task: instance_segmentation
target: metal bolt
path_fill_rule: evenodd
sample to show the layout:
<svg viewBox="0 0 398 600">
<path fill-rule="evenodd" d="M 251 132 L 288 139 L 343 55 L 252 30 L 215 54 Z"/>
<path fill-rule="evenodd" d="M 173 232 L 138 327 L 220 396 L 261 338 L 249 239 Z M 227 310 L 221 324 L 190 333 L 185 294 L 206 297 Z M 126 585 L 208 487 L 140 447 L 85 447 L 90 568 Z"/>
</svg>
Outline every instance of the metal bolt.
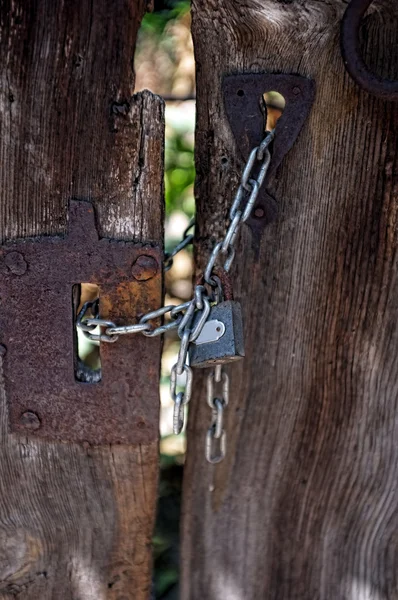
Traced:
<svg viewBox="0 0 398 600">
<path fill-rule="evenodd" d="M 115 115 L 120 116 L 127 116 L 130 109 L 130 104 L 127 102 L 113 102 L 111 108 L 112 113 Z"/>
<path fill-rule="evenodd" d="M 4 261 L 8 269 L 14 274 L 19 276 L 24 274 L 27 270 L 28 265 L 24 258 L 22 254 L 18 252 L 10 252 L 4 256 Z"/>
<path fill-rule="evenodd" d="M 31 411 L 26 411 L 21 415 L 19 420 L 21 425 L 22 425 L 27 429 L 32 430 L 36 430 L 40 428 L 41 424 L 41 422 L 37 414 Z"/>
<path fill-rule="evenodd" d="M 295 86 L 292 91 L 294 95 L 296 95 L 300 94 L 301 90 L 299 87 Z"/>
<path fill-rule="evenodd" d="M 0 345 L 0 356 L 3 357 L 6 355 L 7 351 L 7 349 L 5 345 L 1 344 Z"/>
<path fill-rule="evenodd" d="M 155 258 L 151 256 L 147 255 L 140 255 L 132 265 L 132 274 L 135 279 L 139 281 L 146 281 L 154 277 L 158 270 L 158 264 Z"/>
<path fill-rule="evenodd" d="M 260 207 L 257 207 L 254 212 L 254 216 L 257 218 L 262 218 L 264 215 L 264 209 Z"/>
</svg>

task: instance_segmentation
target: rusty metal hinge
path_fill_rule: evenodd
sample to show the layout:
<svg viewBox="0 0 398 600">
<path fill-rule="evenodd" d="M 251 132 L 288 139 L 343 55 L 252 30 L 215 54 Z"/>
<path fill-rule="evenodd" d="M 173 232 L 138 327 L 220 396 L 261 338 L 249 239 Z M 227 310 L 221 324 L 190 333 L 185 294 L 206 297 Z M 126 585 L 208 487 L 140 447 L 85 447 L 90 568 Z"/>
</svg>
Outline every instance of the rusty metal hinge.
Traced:
<svg viewBox="0 0 398 600">
<path fill-rule="evenodd" d="M 110 314 L 121 324 L 133 320 L 161 302 L 162 272 L 161 248 L 103 238 L 99 240 L 92 204 L 73 200 L 70 205 L 69 232 L 65 237 L 49 237 L 29 238 L 7 243 L 0 247 L 0 338 L 11 431 L 31 434 L 59 440 L 84 441 L 94 444 L 123 443 L 143 443 L 156 438 L 158 430 L 158 399 L 160 342 L 141 336 L 132 338 L 124 337 L 116 344 L 101 344 L 102 381 L 98 383 L 82 383 L 76 380 L 74 365 L 75 341 L 75 316 L 72 301 L 73 284 L 84 282 L 96 283 L 100 288 L 101 313 L 106 317 Z M 139 266 L 151 264 L 149 271 Z"/>
</svg>

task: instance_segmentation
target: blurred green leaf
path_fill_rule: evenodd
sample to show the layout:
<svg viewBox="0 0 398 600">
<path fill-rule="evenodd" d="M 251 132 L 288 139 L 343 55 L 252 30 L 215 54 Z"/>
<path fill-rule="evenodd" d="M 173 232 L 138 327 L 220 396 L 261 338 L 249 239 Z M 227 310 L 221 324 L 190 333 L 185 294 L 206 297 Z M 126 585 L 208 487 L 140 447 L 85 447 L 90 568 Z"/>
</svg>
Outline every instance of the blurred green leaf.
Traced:
<svg viewBox="0 0 398 600">
<path fill-rule="evenodd" d="M 186 213 L 190 219 L 194 213 L 193 186 L 195 178 L 194 153 L 193 145 L 186 137 L 185 133 L 182 134 L 173 129 L 166 138 L 165 159 L 165 187 L 166 213 L 169 214 L 176 210 L 181 210 Z"/>
<path fill-rule="evenodd" d="M 170 8 L 146 14 L 143 19 L 141 25 L 141 30 L 140 34 L 149 34 L 161 37 L 163 34 L 166 26 L 170 21 L 178 19 L 190 11 L 190 4 L 189 0 L 172 0 L 164 3 Z"/>
</svg>

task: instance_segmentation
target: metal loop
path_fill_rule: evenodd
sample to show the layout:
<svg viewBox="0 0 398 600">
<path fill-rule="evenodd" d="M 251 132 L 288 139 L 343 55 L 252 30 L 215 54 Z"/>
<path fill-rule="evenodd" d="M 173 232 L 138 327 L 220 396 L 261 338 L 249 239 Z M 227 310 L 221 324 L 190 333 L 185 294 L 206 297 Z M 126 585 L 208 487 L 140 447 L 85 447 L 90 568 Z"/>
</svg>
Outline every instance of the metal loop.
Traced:
<svg viewBox="0 0 398 600">
<path fill-rule="evenodd" d="M 260 188 L 262 185 L 268 170 L 271 160 L 271 154 L 269 150 L 269 148 L 264 148 L 263 153 L 263 161 L 259 172 L 257 176 L 256 180 Z"/>
<path fill-rule="evenodd" d="M 76 326 L 80 329 L 86 332 L 93 331 L 96 327 L 96 325 L 87 325 L 86 323 L 85 316 L 89 308 L 95 307 L 95 310 L 91 310 L 95 319 L 98 315 L 98 303 L 99 305 L 98 298 L 93 301 L 88 301 L 84 303 L 76 318 Z"/>
<path fill-rule="evenodd" d="M 88 331 L 84 331 L 85 336 L 89 339 L 95 341 L 100 341 L 108 343 L 115 343 L 118 339 L 117 335 L 110 336 L 105 333 L 95 334 Z M 111 321 L 109 321 L 97 318 L 90 318 L 85 320 L 86 326 L 93 326 L 102 328 L 114 328 L 115 324 Z"/>
<path fill-rule="evenodd" d="M 114 343 L 118 340 L 118 336 L 108 336 L 106 333 L 96 334 L 88 332 L 84 332 L 85 336 L 86 337 L 91 340 L 94 341 L 110 343 Z"/>
<path fill-rule="evenodd" d="M 195 310 L 195 299 L 192 299 L 190 302 L 188 307 L 185 313 L 180 322 L 178 329 L 178 334 L 180 338 L 182 338 L 184 334 L 185 330 L 190 329 L 194 314 Z"/>
<path fill-rule="evenodd" d="M 137 324 L 122 326 L 109 327 L 105 330 L 105 334 L 109 336 L 120 335 L 124 335 L 143 332 L 150 330 L 151 327 L 149 323 L 145 323 L 141 324 L 137 323 Z"/>
<path fill-rule="evenodd" d="M 195 226 L 195 217 L 193 217 L 188 225 L 184 231 L 183 236 L 184 240 L 185 239 L 189 236 L 187 236 L 188 232 L 191 228 Z"/>
<path fill-rule="evenodd" d="M 145 314 L 140 320 L 140 324 L 145 323 L 151 320 L 164 316 L 167 312 L 171 312 L 175 307 L 175 305 L 167 305 Z"/>
<path fill-rule="evenodd" d="M 215 427 L 211 426 L 208 430 L 206 436 L 206 440 L 205 453 L 207 461 L 212 464 L 216 464 L 220 462 L 225 458 L 226 452 L 226 434 L 223 430 L 219 439 L 215 438 Z M 218 449 L 213 447 L 213 445 L 214 441 L 218 442 Z"/>
<path fill-rule="evenodd" d="M 235 217 L 236 213 L 238 210 L 240 206 L 242 199 L 244 190 L 242 186 L 240 184 L 239 187 L 237 191 L 230 210 L 229 215 L 231 222 Z"/>
<path fill-rule="evenodd" d="M 344 64 L 347 71 L 356 84 L 369 93 L 385 100 L 398 101 L 398 81 L 393 81 L 382 78 L 370 71 L 363 59 L 361 55 L 359 40 L 359 31 L 362 18 L 373 0 L 351 0 L 347 7 L 341 23 L 341 50 Z"/>
<path fill-rule="evenodd" d="M 175 305 L 168 305 L 155 310 L 150 312 L 146 314 L 140 319 L 139 324 L 144 324 L 151 320 L 153 320 L 163 316 L 168 312 L 171 312 L 175 307 Z M 150 328 L 142 332 L 145 336 L 149 337 L 153 337 L 160 334 L 164 331 L 158 331 L 159 327 L 157 328 L 150 324 Z M 164 325 L 160 327 L 165 327 Z"/>
<path fill-rule="evenodd" d="M 186 374 L 185 389 L 183 393 L 183 404 L 187 404 L 190 400 L 192 393 L 192 389 L 193 377 L 192 370 L 186 363 L 183 368 L 183 370 Z M 174 364 L 171 370 L 170 377 L 170 393 L 173 400 L 176 401 L 177 395 L 176 391 L 177 385 L 177 364 Z"/>
<path fill-rule="evenodd" d="M 188 234 L 188 232 L 195 224 L 195 219 L 192 219 L 183 234 L 183 238 L 180 243 L 176 245 L 170 253 L 166 252 L 164 256 L 164 271 L 166 272 L 172 268 L 173 264 L 173 260 L 174 256 L 190 244 L 191 244 L 194 238 L 194 234 Z"/>
<path fill-rule="evenodd" d="M 183 392 L 178 393 L 174 402 L 173 415 L 173 433 L 176 435 L 180 434 L 184 426 L 184 412 L 185 414 L 184 404 L 183 400 L 184 396 Z"/>
<path fill-rule="evenodd" d="M 199 336 L 202 331 L 205 324 L 208 318 L 210 311 L 210 303 L 207 298 L 203 298 L 203 306 L 202 313 L 190 335 L 189 342 L 194 342 Z"/>
<path fill-rule="evenodd" d="M 180 312 L 181 313 L 183 313 L 190 305 L 192 301 L 192 300 L 187 301 L 187 302 L 174 306 L 172 310 L 170 311 L 170 315 L 172 319 L 176 319 L 181 318 Z"/>
<path fill-rule="evenodd" d="M 219 242 L 214 248 L 212 252 L 206 267 L 204 274 L 204 278 L 206 282 L 210 285 L 214 286 L 214 282 L 211 277 L 212 272 L 218 256 L 222 248 L 222 242 Z"/>
<path fill-rule="evenodd" d="M 257 150 L 257 158 L 258 162 L 263 160 L 265 150 L 267 149 L 273 140 L 275 136 L 275 129 L 268 131 L 267 132 L 265 137 L 259 146 Z"/>
<path fill-rule="evenodd" d="M 95 318 L 88 318 L 84 321 L 88 326 L 103 327 L 116 327 L 116 325 L 111 321 L 103 319 L 97 317 Z"/>
<path fill-rule="evenodd" d="M 224 403 L 219 398 L 215 398 L 214 401 L 213 420 L 214 432 L 214 436 L 216 439 L 220 439 L 222 435 L 223 431 L 223 425 Z"/>
<path fill-rule="evenodd" d="M 159 326 L 155 328 L 142 333 L 148 337 L 153 338 L 151 337 L 156 337 L 165 333 L 171 330 L 179 328 L 181 317 L 177 318 L 177 319 L 165 324 Z"/>
<path fill-rule="evenodd" d="M 207 403 L 210 408 L 214 409 L 214 399 L 217 397 L 223 402 L 224 406 L 227 406 L 229 402 L 229 376 L 225 371 L 221 371 L 221 379 L 217 382 L 216 377 L 220 377 L 218 367 L 222 367 L 222 365 L 217 365 L 215 370 L 210 372 L 207 378 Z M 214 388 L 215 388 L 214 383 L 221 383 L 222 381 L 222 395 L 215 393 Z"/>
<path fill-rule="evenodd" d="M 176 367 L 176 371 L 177 375 L 181 375 L 186 365 L 186 361 L 189 347 L 190 340 L 190 336 L 191 332 L 190 329 L 186 329 L 181 340 L 177 363 Z"/>
<path fill-rule="evenodd" d="M 241 185 L 246 191 L 251 192 L 251 181 L 249 181 L 252 169 L 257 159 L 257 153 L 258 149 L 256 146 L 251 152 L 248 159 L 243 172 L 241 179 Z M 247 184 L 250 183 L 250 185 Z"/>
<path fill-rule="evenodd" d="M 93 332 L 96 328 L 98 326 L 94 325 L 87 325 L 85 318 L 84 320 L 76 321 L 76 326 L 84 332 L 86 333 L 91 332 Z"/>
<path fill-rule="evenodd" d="M 203 295 L 205 294 L 206 290 L 204 286 L 205 285 L 196 285 L 194 292 L 196 308 L 199 310 L 203 310 Z"/>
<path fill-rule="evenodd" d="M 226 235 L 222 244 L 222 252 L 224 253 L 228 252 L 229 246 L 233 246 L 236 239 L 237 234 L 239 230 L 240 223 L 242 214 L 241 211 L 237 211 L 228 228 Z"/>
<path fill-rule="evenodd" d="M 211 286 L 215 287 L 215 281 L 212 275 L 213 270 L 218 256 L 222 250 L 223 242 L 219 242 L 215 247 L 207 264 L 204 274 L 205 281 Z M 228 246 L 228 256 L 224 263 L 223 267 L 224 271 L 228 272 L 231 266 L 235 256 L 235 250 L 232 246 Z"/>
<path fill-rule="evenodd" d="M 229 249 L 229 255 L 225 261 L 223 267 L 224 271 L 228 273 L 232 265 L 232 263 L 235 257 L 236 252 L 234 248 L 230 246 Z"/>
<path fill-rule="evenodd" d="M 100 319 L 97 317 L 89 318 L 84 321 L 88 326 L 99 327 L 116 327 L 115 323 L 112 322 L 114 321 L 108 321 L 105 319 Z"/>
<path fill-rule="evenodd" d="M 246 204 L 241 220 L 244 222 L 248 219 L 251 213 L 253 207 L 258 195 L 260 188 L 260 184 L 255 180 L 250 180 L 250 181 L 252 185 L 252 190 Z"/>
</svg>

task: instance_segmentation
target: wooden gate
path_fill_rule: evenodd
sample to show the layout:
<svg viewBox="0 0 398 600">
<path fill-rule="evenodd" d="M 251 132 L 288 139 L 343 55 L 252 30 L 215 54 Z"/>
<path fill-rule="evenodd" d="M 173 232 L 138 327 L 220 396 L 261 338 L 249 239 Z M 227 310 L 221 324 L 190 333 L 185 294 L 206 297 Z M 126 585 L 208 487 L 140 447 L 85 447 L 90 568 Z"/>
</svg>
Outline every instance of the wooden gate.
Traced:
<svg viewBox="0 0 398 600">
<path fill-rule="evenodd" d="M 226 460 L 214 467 L 204 459 L 204 440 L 211 416 L 205 400 L 204 374 L 197 374 L 190 414 L 182 533 L 182 599 L 384 600 L 398 598 L 396 571 L 397 386 L 396 349 L 398 341 L 397 218 L 397 104 L 375 99 L 357 87 L 344 70 L 339 47 L 339 25 L 346 3 L 339 0 L 193 0 L 193 31 L 197 63 L 197 264 L 200 271 L 213 247 L 225 234 L 226 216 L 243 168 L 223 105 L 222 80 L 226 74 L 247 72 L 290 73 L 313 78 L 317 89 L 315 102 L 299 137 L 278 170 L 272 191 L 279 211 L 275 222 L 262 228 L 262 212 L 258 212 L 260 239 L 247 227 L 239 239 L 232 277 L 236 296 L 243 304 L 247 358 L 231 368 L 232 392 L 225 425 L 228 438 Z M 66 234 L 70 200 L 92 201 L 98 218 L 100 236 L 162 246 L 163 104 L 147 91 L 134 96 L 133 56 L 137 31 L 147 3 L 143 0 L 92 1 L 6 0 L 0 5 L 0 116 L 0 229 L 2 242 L 34 236 Z M 156 494 L 158 440 L 155 431 L 147 443 L 101 445 L 51 441 L 9 431 L 7 384 L 2 374 L 0 390 L 0 598 L 5 599 L 146 599 L 150 596 L 151 544 Z M 398 8 L 392 0 L 378 0 L 362 24 L 363 53 L 370 66 L 383 76 L 398 79 Z M 151 361 L 143 366 L 153 379 L 159 376 L 160 341 L 147 340 L 153 350 Z M 157 419 L 158 396 L 144 396 L 148 417 Z M 0 348 L 3 362 L 12 348 Z"/>
<path fill-rule="evenodd" d="M 336 0 L 260 0 L 234 1 L 192 0 L 193 32 L 197 69 L 197 126 L 196 143 L 198 236 L 198 266 L 204 265 L 213 244 L 224 236 L 225 218 L 243 168 L 223 105 L 221 81 L 226 74 L 247 72 L 288 73 L 310 77 L 316 84 L 316 101 L 295 145 L 282 162 L 272 191 L 279 209 L 277 221 L 265 227 L 258 243 L 248 227 L 241 235 L 232 273 L 236 297 L 243 303 L 247 357 L 231 369 L 231 399 L 226 411 L 227 459 L 213 468 L 203 458 L 204 434 L 211 421 L 204 386 L 197 383 L 190 410 L 184 496 L 181 599 L 238 600 L 350 600 L 398 598 L 397 573 L 397 394 L 398 292 L 397 267 L 397 160 L 398 104 L 379 100 L 360 90 L 345 72 L 339 45 L 340 22 L 347 3 Z M 370 68 L 381 76 L 398 80 L 398 9 L 396 1 L 374 2 L 361 27 L 362 52 Z"/>
<path fill-rule="evenodd" d="M 108 2 L 104 0 L 55 2 L 45 0 L 13 2 L 5 0 L 0 7 L 1 28 L 0 43 L 1 80 L 0 95 L 1 132 L 0 141 L 0 227 L 2 241 L 32 236 L 61 235 L 66 233 L 69 200 L 90 200 L 97 212 L 100 236 L 163 246 L 163 105 L 161 99 L 146 92 L 134 96 L 133 56 L 137 31 L 146 6 L 145 0 Z M 0 597 L 41 600 L 149 598 L 151 586 L 151 539 L 154 521 L 158 467 L 158 451 L 156 427 L 148 444 L 95 446 L 88 443 L 52 442 L 26 435 L 9 434 L 6 392 L 1 384 L 0 401 Z M 152 358 L 145 367 L 156 384 L 159 371 L 160 341 L 149 340 Z M 158 394 L 146 395 L 143 389 L 147 416 L 157 422 Z M 161 288 L 159 283 L 156 301 L 161 303 Z M 48 318 L 53 320 L 52 307 L 48 306 Z M 10 344 L 4 361 L 14 350 Z M 29 336 L 28 318 L 25 333 Z"/>
</svg>

